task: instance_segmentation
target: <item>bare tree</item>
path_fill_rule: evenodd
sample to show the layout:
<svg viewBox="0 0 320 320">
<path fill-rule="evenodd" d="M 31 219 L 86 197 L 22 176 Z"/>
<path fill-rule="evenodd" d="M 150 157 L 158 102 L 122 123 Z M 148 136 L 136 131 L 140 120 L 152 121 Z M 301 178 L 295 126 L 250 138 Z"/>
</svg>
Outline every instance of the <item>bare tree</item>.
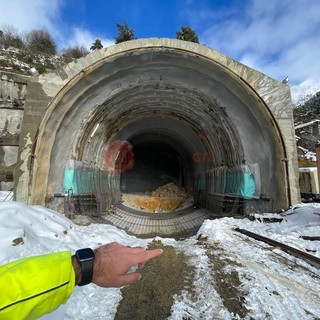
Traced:
<svg viewBox="0 0 320 320">
<path fill-rule="evenodd" d="M 78 59 L 88 54 L 89 54 L 89 52 L 84 46 L 76 45 L 70 48 L 64 49 L 61 50 L 61 54 L 64 58 L 64 60 L 68 63 L 74 60 L 74 59 Z"/>
<path fill-rule="evenodd" d="M 56 54 L 56 45 L 53 39 L 49 33 L 48 31 L 41 29 L 37 30 L 33 30 L 26 35 L 28 36 L 26 36 L 28 48 L 32 51 L 36 53 L 42 53 L 54 55 Z"/>
<path fill-rule="evenodd" d="M 23 48 L 25 45 L 21 35 L 19 34 L 18 29 L 11 25 L 6 24 L 1 27 L 0 34 L 0 45 L 2 45 L 6 48 L 10 47 L 11 46 L 17 48 Z"/>
</svg>

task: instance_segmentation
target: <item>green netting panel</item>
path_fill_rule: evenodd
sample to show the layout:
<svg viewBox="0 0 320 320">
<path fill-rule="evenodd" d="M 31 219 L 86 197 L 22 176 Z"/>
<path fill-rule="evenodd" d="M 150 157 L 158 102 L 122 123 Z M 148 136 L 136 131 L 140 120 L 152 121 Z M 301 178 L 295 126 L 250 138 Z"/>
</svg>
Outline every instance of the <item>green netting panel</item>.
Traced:
<svg viewBox="0 0 320 320">
<path fill-rule="evenodd" d="M 242 176 L 242 181 L 240 189 L 240 193 L 243 198 L 247 199 L 251 199 L 254 197 L 255 191 L 255 180 L 253 175 L 249 173 L 243 173 Z"/>
<path fill-rule="evenodd" d="M 94 178 L 95 172 L 91 171 L 84 171 L 73 169 L 65 169 L 64 176 L 64 186 L 65 190 L 73 189 L 73 193 L 74 195 L 78 195 L 89 194 L 94 193 L 95 189 L 94 185 L 95 177 Z"/>
<path fill-rule="evenodd" d="M 226 175 L 226 180 L 225 193 L 230 194 L 236 195 L 240 195 L 240 191 L 242 179 L 242 173 L 238 172 L 228 172 Z"/>
<path fill-rule="evenodd" d="M 238 173 L 231 173 L 227 174 L 227 181 L 226 186 L 225 193 L 243 197 L 243 198 L 248 199 L 252 199 L 255 193 L 255 181 L 254 176 L 250 173 L 246 173 L 240 172 Z"/>
<path fill-rule="evenodd" d="M 244 165 L 238 166 L 231 168 L 224 167 L 220 167 L 212 169 L 206 174 L 204 183 L 203 179 L 203 175 L 199 175 L 198 180 L 198 186 L 199 190 L 205 190 L 211 194 L 224 194 L 231 195 L 248 199 L 259 198 L 261 193 L 260 172 L 258 163 L 251 165 Z"/>
</svg>

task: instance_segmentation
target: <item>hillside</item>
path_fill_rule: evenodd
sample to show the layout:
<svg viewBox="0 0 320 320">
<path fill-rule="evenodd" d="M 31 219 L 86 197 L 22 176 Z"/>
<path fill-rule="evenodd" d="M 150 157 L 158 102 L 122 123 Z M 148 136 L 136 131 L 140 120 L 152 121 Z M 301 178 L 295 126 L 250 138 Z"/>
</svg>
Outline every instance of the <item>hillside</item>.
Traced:
<svg viewBox="0 0 320 320">
<path fill-rule="evenodd" d="M 320 132 L 319 128 L 320 118 L 320 91 L 314 95 L 309 97 L 302 102 L 298 105 L 294 107 L 293 112 L 295 127 L 296 139 L 298 149 L 299 163 L 299 167 L 304 167 L 315 166 L 316 164 L 315 146 L 319 144 L 320 138 Z"/>
<path fill-rule="evenodd" d="M 0 46 L 0 70 L 21 74 L 26 75 L 36 76 L 43 73 L 53 70 L 67 63 L 67 59 L 63 56 L 56 56 L 44 54 L 36 54 L 28 50 L 24 49 L 19 49 L 12 47 L 5 48 Z"/>
</svg>

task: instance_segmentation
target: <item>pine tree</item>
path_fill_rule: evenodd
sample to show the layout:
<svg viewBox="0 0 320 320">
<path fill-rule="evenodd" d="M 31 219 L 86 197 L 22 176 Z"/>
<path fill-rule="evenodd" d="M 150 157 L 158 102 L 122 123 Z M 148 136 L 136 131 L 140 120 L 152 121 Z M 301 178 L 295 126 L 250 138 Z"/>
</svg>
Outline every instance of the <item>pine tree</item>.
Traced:
<svg viewBox="0 0 320 320">
<path fill-rule="evenodd" d="M 134 35 L 134 29 L 130 29 L 127 22 L 125 22 L 124 25 L 122 25 L 118 23 L 116 23 L 119 33 L 117 37 L 115 37 L 115 43 L 117 44 L 122 42 L 136 39 Z"/>
<path fill-rule="evenodd" d="M 95 51 L 95 50 L 99 50 L 103 48 L 103 46 L 100 39 L 96 39 L 95 41 L 90 48 L 90 50 Z"/>
<path fill-rule="evenodd" d="M 181 29 L 181 31 L 177 31 L 176 34 L 176 39 L 181 40 L 188 41 L 192 42 L 199 43 L 199 40 L 197 35 L 193 29 L 190 28 L 192 27 L 186 26 L 182 26 Z"/>
</svg>

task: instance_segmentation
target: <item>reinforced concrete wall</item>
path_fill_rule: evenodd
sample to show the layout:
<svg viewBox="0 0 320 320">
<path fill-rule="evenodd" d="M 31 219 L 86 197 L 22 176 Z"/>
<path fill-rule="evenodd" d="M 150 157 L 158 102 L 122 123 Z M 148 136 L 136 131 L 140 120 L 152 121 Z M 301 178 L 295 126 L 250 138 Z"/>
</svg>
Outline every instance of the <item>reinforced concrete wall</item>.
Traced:
<svg viewBox="0 0 320 320">
<path fill-rule="evenodd" d="M 54 194 L 63 192 L 63 175 L 66 162 L 73 159 L 103 168 L 103 150 L 107 144 L 117 140 L 128 141 L 136 147 L 148 142 L 152 151 L 160 144 L 166 144 L 178 154 L 185 186 L 204 205 L 213 203 L 216 195 L 210 194 L 210 188 L 198 187 L 199 177 L 210 174 L 220 167 L 232 168 L 244 164 L 258 164 L 261 172 L 261 198 L 247 206 L 254 211 L 260 206 L 265 210 L 279 210 L 300 201 L 298 178 L 297 156 L 293 124 L 291 96 L 289 87 L 220 53 L 205 46 L 179 40 L 151 38 L 135 40 L 104 48 L 52 72 L 36 77 L 25 77 L 0 71 L 0 106 L 1 110 L 0 133 L 2 141 L 0 152 L 1 188 L 6 190 L 8 182 L 14 183 L 15 200 L 54 207 Z M 194 154 L 210 154 L 205 161 L 195 161 Z M 8 94 L 8 86 L 15 88 L 14 94 Z M 13 179 L 7 179 L 8 173 L 13 174 Z"/>
</svg>

